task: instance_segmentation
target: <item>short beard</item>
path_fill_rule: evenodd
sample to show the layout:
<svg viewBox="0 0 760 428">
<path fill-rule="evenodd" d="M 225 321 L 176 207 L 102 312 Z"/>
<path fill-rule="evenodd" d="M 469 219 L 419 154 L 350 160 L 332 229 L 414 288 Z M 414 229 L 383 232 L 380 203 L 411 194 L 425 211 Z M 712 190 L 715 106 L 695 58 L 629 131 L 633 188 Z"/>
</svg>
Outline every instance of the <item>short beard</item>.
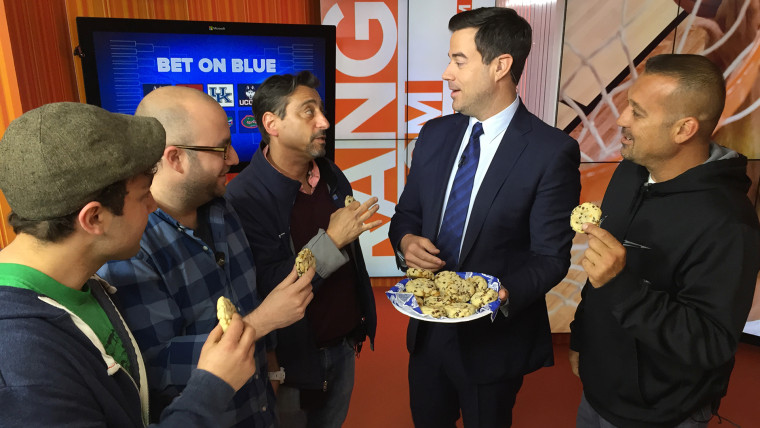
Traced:
<svg viewBox="0 0 760 428">
<path fill-rule="evenodd" d="M 319 145 L 314 142 L 315 139 L 320 137 L 325 138 L 324 134 L 317 134 L 312 137 L 305 151 L 314 159 L 324 157 L 326 153 L 325 147 Z"/>
<path fill-rule="evenodd" d="M 308 154 L 315 159 L 318 158 L 324 157 L 326 153 L 326 149 L 324 148 L 319 147 L 315 145 L 310 145 L 307 149 Z"/>
<path fill-rule="evenodd" d="M 212 180 L 204 181 L 203 177 L 195 174 L 183 182 L 178 190 L 182 201 L 185 206 L 191 206 L 198 207 L 216 198 L 223 196 L 226 191 L 226 186 L 219 190 L 217 180 L 211 181 Z M 199 161 L 195 158 L 191 158 L 191 169 L 198 171 L 202 171 Z"/>
</svg>

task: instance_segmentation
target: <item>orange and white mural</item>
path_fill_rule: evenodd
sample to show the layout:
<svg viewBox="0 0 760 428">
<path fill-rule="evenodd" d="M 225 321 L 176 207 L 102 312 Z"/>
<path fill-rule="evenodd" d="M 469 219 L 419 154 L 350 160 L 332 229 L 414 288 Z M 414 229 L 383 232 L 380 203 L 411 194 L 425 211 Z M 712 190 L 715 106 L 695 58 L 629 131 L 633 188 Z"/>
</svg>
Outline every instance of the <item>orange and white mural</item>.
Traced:
<svg viewBox="0 0 760 428">
<path fill-rule="evenodd" d="M 405 34 L 405 28 L 400 28 L 399 7 L 396 1 L 367 2 L 321 1 L 322 23 L 336 26 L 337 40 L 335 127 L 336 143 L 336 161 L 351 182 L 358 200 L 364 200 L 373 195 L 379 198 L 379 215 L 384 224 L 363 235 L 361 242 L 371 276 L 395 275 L 382 268 L 392 262 L 393 252 L 387 240 L 389 221 L 404 178 L 398 174 L 398 154 L 399 150 L 398 139 L 404 129 L 399 119 L 399 109 L 404 99 L 399 93 L 399 82 L 406 81 L 405 70 L 399 66 L 405 62 L 405 49 L 399 49 L 399 34 Z"/>
<path fill-rule="evenodd" d="M 382 225 L 360 237 L 370 275 L 377 277 L 398 277 L 401 273 L 396 267 L 392 249 L 387 238 L 389 222 L 403 187 L 415 139 L 426 120 L 452 113 L 447 89 L 440 77 L 447 63 L 449 33 L 446 23 L 453 14 L 476 7 L 493 5 L 493 1 L 444 0 L 433 3 L 427 1 L 385 0 L 381 1 L 321 0 L 322 24 L 337 26 L 336 118 L 336 160 L 351 182 L 355 193 L 360 200 L 376 195 L 379 199 L 379 216 L 383 221 Z"/>
</svg>

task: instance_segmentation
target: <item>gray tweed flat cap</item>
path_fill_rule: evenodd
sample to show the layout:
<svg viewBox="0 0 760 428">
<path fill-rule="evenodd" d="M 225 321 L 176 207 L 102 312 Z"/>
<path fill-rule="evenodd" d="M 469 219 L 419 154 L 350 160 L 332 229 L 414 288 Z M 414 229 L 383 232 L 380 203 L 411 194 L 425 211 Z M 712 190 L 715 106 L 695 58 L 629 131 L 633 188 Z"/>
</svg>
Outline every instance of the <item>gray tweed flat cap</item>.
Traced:
<svg viewBox="0 0 760 428">
<path fill-rule="evenodd" d="M 46 220 L 70 214 L 88 203 L 106 186 L 148 170 L 161 158 L 165 145 L 165 132 L 161 124 L 153 118 L 112 113 L 92 105 L 69 102 L 48 104 L 27 112 L 10 123 L 0 141 L 0 187 L 13 211 L 22 218 L 29 220 Z"/>
</svg>

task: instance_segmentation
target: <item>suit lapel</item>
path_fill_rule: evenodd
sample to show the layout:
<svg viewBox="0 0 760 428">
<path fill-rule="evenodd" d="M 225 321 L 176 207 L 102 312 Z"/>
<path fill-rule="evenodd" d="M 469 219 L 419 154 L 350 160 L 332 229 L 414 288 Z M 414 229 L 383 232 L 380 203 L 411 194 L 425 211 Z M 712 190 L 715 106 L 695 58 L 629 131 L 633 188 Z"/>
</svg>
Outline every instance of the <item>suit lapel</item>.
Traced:
<svg viewBox="0 0 760 428">
<path fill-rule="evenodd" d="M 528 144 L 526 136 L 532 129 L 530 122 L 530 114 L 521 102 L 502 139 L 475 198 L 464 238 L 459 260 L 461 265 L 472 248 L 482 228 L 484 222 L 496 195 L 512 171 L 519 158 Z"/>
<path fill-rule="evenodd" d="M 430 180 L 431 192 L 432 196 L 430 208 L 432 217 L 436 221 L 424 222 L 422 234 L 435 242 L 437 237 L 438 227 L 441 221 L 444 209 L 443 205 L 447 187 L 451 172 L 465 132 L 466 132 L 469 120 L 467 116 L 456 114 L 453 118 L 452 124 L 448 129 L 440 142 L 434 143 L 437 147 L 432 150 L 442 150 L 441 156 L 437 156 L 438 162 L 434 165 L 432 165 L 434 173 Z"/>
</svg>

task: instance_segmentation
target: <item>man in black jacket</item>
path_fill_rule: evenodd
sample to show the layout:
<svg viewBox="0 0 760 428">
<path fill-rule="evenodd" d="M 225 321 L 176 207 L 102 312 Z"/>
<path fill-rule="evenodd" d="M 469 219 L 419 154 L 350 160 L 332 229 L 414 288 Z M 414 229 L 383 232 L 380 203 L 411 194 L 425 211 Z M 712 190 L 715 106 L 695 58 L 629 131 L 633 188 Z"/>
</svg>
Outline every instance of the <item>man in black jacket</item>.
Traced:
<svg viewBox="0 0 760 428">
<path fill-rule="evenodd" d="M 589 223 L 583 226 L 590 244 L 581 262 L 589 277 L 571 327 L 570 366 L 583 382 L 584 393 L 577 415 L 578 427 L 705 427 L 725 394 L 739 337 L 748 315 L 760 262 L 760 225 L 746 194 L 751 183 L 746 174 L 747 158 L 711 141 L 711 135 L 719 120 L 725 100 L 725 82 L 719 69 L 703 56 L 670 54 L 653 57 L 628 92 L 629 105 L 617 121 L 622 128 L 621 153 L 624 159 L 612 177 L 602 205 L 604 221 L 600 228 Z"/>
<path fill-rule="evenodd" d="M 275 75 L 268 78 L 257 90 L 251 104 L 263 140 L 249 165 L 228 185 L 226 196 L 237 212 L 254 255 L 260 292 L 267 293 L 292 269 L 297 252 L 308 247 L 316 258 L 316 274 L 313 280 L 314 300 L 308 305 L 305 319 L 278 331 L 276 352 L 278 361 L 288 375 L 277 393 L 278 413 L 282 427 L 340 427 L 346 417 L 354 381 L 354 361 L 366 336 L 374 340 L 376 317 L 374 298 L 358 239 L 361 233 L 378 226 L 380 221 L 367 222 L 378 209 L 376 197 L 344 206 L 344 201 L 352 192 L 349 182 L 335 164 L 325 158 L 325 131 L 330 125 L 322 112 L 322 101 L 317 90 L 320 81 L 306 70 L 296 75 Z"/>
</svg>

